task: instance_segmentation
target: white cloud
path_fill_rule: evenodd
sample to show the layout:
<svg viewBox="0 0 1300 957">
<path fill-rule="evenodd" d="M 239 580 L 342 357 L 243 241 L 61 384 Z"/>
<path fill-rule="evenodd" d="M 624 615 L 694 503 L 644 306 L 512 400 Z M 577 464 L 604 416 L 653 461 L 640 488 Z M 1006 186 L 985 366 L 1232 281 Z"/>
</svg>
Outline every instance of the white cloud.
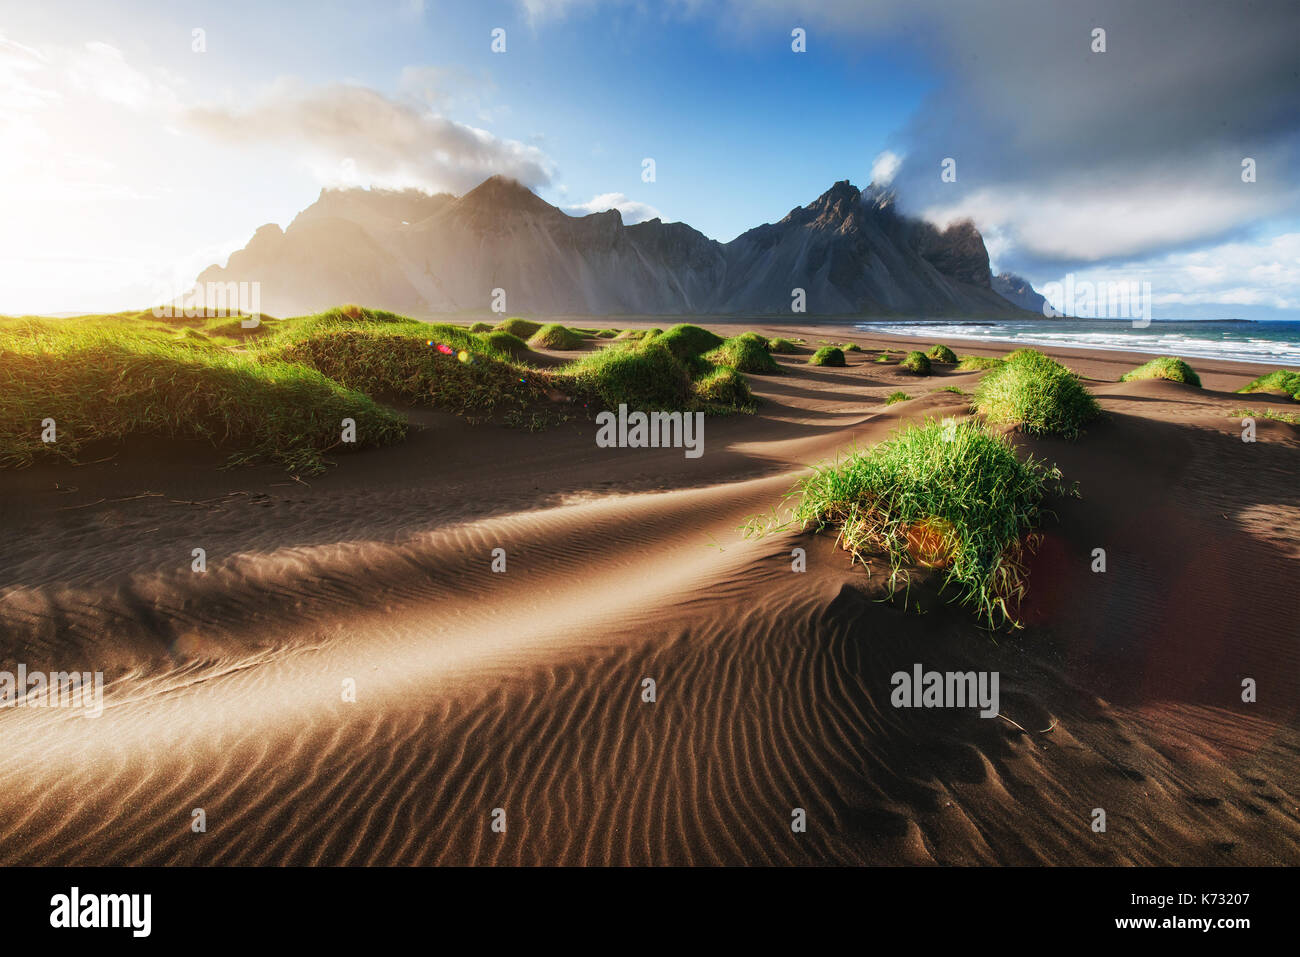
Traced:
<svg viewBox="0 0 1300 957">
<path fill-rule="evenodd" d="M 661 213 L 651 205 L 631 199 L 621 192 L 610 192 L 597 195 L 587 202 L 569 206 L 568 210 L 576 214 L 589 214 L 614 209 L 619 211 L 625 224 L 632 224 L 662 217 Z"/>
<path fill-rule="evenodd" d="M 147 75 L 129 64 L 120 50 L 104 42 L 93 41 L 85 44 L 77 54 L 69 58 L 67 76 L 72 86 L 80 92 L 90 94 L 137 111 L 152 109 L 162 111 L 175 110 L 179 105 L 175 94 L 168 85 Z"/>
<path fill-rule="evenodd" d="M 1193 251 L 1171 253 L 1153 259 L 1073 271 L 1075 282 L 1110 283 L 1150 283 L 1152 303 L 1168 315 L 1178 315 L 1180 306 L 1263 306 L 1281 310 L 1300 310 L 1300 232 L 1290 232 L 1259 241 L 1233 241 Z M 1039 286 L 1049 280 L 1064 283 L 1065 276 L 1039 277 Z"/>
<path fill-rule="evenodd" d="M 413 103 L 398 101 L 365 86 L 340 84 L 309 88 L 294 80 L 282 79 L 274 84 L 249 108 L 194 107 L 186 113 L 190 126 L 226 143 L 272 144 L 292 150 L 324 185 L 363 185 L 463 192 L 493 174 L 505 174 L 532 188 L 549 184 L 554 171 L 550 159 L 539 149 L 446 118 Z"/>
<path fill-rule="evenodd" d="M 891 151 L 886 150 L 877 155 L 873 163 L 870 174 L 871 182 L 880 187 L 888 186 L 901 166 L 902 160 L 898 155 Z"/>
<path fill-rule="evenodd" d="M 997 237 L 999 254 L 1013 248 L 1018 255 L 1035 259 L 1083 263 L 1137 256 L 1151 249 L 1212 239 L 1222 232 L 1225 222 L 1239 222 L 1267 216 L 1273 211 L 1268 195 L 1246 188 L 1213 193 L 1187 191 L 1156 179 L 1091 191 L 1074 191 L 1045 184 L 1028 184 L 1022 187 L 993 187 L 972 192 L 954 204 L 923 209 L 922 216 L 940 225 L 971 217 L 985 235 Z"/>
</svg>

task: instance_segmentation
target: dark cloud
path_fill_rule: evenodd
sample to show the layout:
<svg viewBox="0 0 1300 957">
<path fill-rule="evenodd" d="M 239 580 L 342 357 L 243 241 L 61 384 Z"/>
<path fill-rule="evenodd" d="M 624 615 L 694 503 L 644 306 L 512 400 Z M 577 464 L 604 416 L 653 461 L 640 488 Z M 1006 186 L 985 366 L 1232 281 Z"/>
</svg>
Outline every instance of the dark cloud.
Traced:
<svg viewBox="0 0 1300 957">
<path fill-rule="evenodd" d="M 887 40 L 908 45 L 928 60 L 941 83 L 892 148 L 904 158 L 894 182 L 902 204 L 937 215 L 973 214 L 999 235 L 1009 257 L 1029 262 L 1065 264 L 1120 259 L 1234 235 L 1263 216 L 1300 215 L 1300 185 L 1295 174 L 1300 153 L 1300 68 L 1295 46 L 1300 33 L 1300 4 L 1292 0 L 1225 2 L 1213 0 L 1093 0 L 1079 3 L 1038 0 L 827 0 L 787 3 L 776 0 L 736 0 L 735 16 L 753 21 L 797 17 L 811 27 L 833 28 L 838 42 Z M 957 182 L 942 183 L 939 164 L 946 156 L 957 160 Z M 1257 183 L 1242 183 L 1241 163 L 1246 156 L 1257 160 Z M 1093 28 L 1105 29 L 1106 53 L 1091 52 Z M 1071 235 L 1054 237 L 1050 215 L 1063 216 Z"/>
</svg>

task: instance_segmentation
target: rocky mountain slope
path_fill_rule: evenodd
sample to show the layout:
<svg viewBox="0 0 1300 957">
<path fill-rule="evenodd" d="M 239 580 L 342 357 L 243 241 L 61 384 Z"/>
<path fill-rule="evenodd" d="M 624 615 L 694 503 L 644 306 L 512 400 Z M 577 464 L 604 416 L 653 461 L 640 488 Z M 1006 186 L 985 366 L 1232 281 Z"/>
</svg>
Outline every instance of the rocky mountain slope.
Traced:
<svg viewBox="0 0 1300 957">
<path fill-rule="evenodd" d="M 1045 315 L 1043 308 L 1046 303 L 1045 298 L 1034 289 L 1027 280 L 1013 273 L 1004 272 L 992 278 L 992 289 L 1017 307 L 1036 313 L 1040 318 Z"/>
<path fill-rule="evenodd" d="M 226 267 L 209 266 L 198 282 L 260 282 L 262 310 L 273 315 L 301 314 L 352 301 L 421 317 L 452 312 L 488 312 L 495 289 L 505 290 L 505 310 L 511 314 L 731 314 L 790 315 L 796 289 L 802 289 L 809 315 L 1016 315 L 1019 311 L 995 290 L 982 237 L 969 221 L 942 230 L 898 213 L 891 193 L 839 182 L 810 205 L 794 209 L 779 222 L 754 228 L 723 245 L 683 223 L 646 222 L 627 226 L 616 209 L 574 218 L 513 180 L 493 176 L 463 196 L 369 190 L 326 190 L 284 230 L 275 225 L 261 226 L 245 248 L 232 254 Z"/>
</svg>

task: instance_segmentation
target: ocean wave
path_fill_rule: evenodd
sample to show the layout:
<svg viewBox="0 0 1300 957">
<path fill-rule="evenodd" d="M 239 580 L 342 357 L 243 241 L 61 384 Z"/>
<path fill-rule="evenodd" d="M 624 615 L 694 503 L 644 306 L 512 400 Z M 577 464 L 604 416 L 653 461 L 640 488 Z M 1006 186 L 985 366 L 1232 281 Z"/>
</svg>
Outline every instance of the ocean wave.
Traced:
<svg viewBox="0 0 1300 957">
<path fill-rule="evenodd" d="M 1201 323 L 1206 329 L 1193 332 L 1158 328 L 1160 323 L 1141 329 L 1128 326 L 1103 330 L 1085 327 L 1043 329 L 1041 324 L 956 322 L 888 323 L 858 323 L 855 327 L 866 331 L 937 340 L 944 339 L 1003 341 L 1019 345 L 1072 346 L 1083 348 L 1171 355 L 1192 358 L 1223 359 L 1274 365 L 1300 365 L 1300 336 L 1299 323 L 1277 323 L 1278 329 L 1261 328 L 1257 323 Z M 1233 329 L 1223 329 L 1220 325 L 1233 325 Z M 1184 327 L 1195 323 L 1177 323 Z"/>
</svg>

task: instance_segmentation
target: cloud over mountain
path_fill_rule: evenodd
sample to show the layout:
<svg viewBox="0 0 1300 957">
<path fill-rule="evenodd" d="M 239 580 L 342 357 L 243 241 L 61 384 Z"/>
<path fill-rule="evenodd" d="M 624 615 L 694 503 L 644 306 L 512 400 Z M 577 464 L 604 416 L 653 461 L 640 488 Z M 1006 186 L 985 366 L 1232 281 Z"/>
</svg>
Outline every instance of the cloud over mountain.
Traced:
<svg viewBox="0 0 1300 957">
<path fill-rule="evenodd" d="M 275 144 L 301 152 L 317 177 L 326 185 L 370 185 L 388 188 L 463 191 L 496 172 L 535 188 L 551 183 L 551 163 L 541 150 L 438 115 L 415 101 L 402 101 L 363 86 L 345 84 L 311 87 L 282 78 L 246 109 L 200 105 L 186 111 L 189 125 L 225 142 Z"/>
</svg>

